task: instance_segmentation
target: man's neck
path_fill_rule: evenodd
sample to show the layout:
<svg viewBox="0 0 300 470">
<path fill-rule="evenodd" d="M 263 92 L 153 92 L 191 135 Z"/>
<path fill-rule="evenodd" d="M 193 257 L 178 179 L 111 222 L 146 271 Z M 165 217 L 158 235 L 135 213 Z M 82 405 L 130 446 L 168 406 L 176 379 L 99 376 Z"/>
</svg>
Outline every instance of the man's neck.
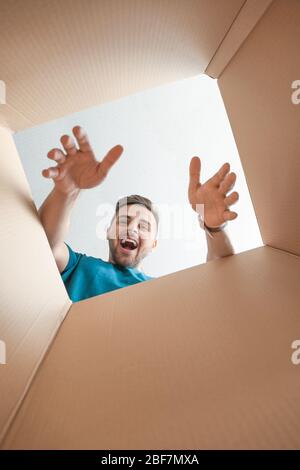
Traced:
<svg viewBox="0 0 300 470">
<path fill-rule="evenodd" d="M 141 272 L 143 272 L 142 269 L 141 263 L 136 266 L 128 266 L 129 268 L 133 268 Z M 108 262 L 115 265 L 122 267 L 125 267 L 120 265 L 119 265 L 115 262 L 111 256 L 110 254 L 109 257 Z"/>
</svg>

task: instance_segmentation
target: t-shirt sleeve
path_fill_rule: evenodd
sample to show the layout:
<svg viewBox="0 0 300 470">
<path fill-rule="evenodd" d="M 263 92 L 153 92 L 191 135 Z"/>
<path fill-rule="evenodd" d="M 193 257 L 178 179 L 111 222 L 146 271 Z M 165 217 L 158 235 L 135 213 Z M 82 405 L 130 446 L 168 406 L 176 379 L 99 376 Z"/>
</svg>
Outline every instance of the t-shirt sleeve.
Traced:
<svg viewBox="0 0 300 470">
<path fill-rule="evenodd" d="M 68 277 L 73 271 L 76 267 L 82 255 L 81 253 L 74 252 L 72 248 L 66 243 L 64 244 L 67 246 L 69 253 L 69 259 L 66 267 L 65 268 L 61 273 L 61 275 L 64 281 L 68 278 Z"/>
</svg>

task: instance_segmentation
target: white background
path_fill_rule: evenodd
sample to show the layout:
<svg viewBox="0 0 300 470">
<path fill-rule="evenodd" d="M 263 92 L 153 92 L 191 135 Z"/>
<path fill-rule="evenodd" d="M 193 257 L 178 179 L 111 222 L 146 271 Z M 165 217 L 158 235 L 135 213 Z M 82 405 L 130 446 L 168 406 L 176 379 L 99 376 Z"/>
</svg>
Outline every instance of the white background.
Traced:
<svg viewBox="0 0 300 470">
<path fill-rule="evenodd" d="M 105 221 L 99 214 L 104 207 L 112 207 L 119 197 L 132 194 L 140 194 L 150 198 L 161 210 L 161 222 L 157 248 L 143 263 L 143 269 L 147 274 L 157 277 L 205 262 L 207 252 L 205 234 L 198 226 L 195 213 L 188 205 L 187 195 L 189 162 L 193 155 L 200 156 L 202 163 L 201 181 L 205 181 L 216 172 L 226 160 L 231 164 L 231 170 L 237 173 L 237 181 L 234 189 L 240 193 L 240 199 L 232 208 L 239 214 L 236 220 L 229 222 L 227 232 L 237 253 L 263 245 L 238 153 L 224 106 L 216 81 L 204 75 L 162 86 L 73 114 L 14 134 L 15 139 L 36 206 L 40 206 L 53 186 L 53 182 L 44 178 L 41 174 L 42 169 L 53 166 L 54 162 L 45 156 L 52 147 L 60 147 L 59 137 L 66 133 L 70 133 L 73 126 L 78 124 L 86 128 L 97 157 L 100 161 L 111 147 L 120 143 L 124 148 L 124 153 L 102 185 L 82 192 L 73 211 L 70 232 L 65 240 L 76 251 L 108 260 L 108 246 L 102 232 Z M 169 217 L 165 207 L 171 210 L 177 209 L 176 216 Z M 185 213 L 185 221 L 181 216 Z"/>
</svg>

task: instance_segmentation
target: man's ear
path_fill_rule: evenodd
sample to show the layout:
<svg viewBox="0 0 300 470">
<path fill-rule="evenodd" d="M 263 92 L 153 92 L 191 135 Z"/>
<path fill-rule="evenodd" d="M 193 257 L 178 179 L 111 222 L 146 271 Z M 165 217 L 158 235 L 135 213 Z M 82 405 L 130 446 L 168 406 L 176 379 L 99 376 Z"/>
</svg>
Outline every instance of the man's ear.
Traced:
<svg viewBox="0 0 300 470">
<path fill-rule="evenodd" d="M 153 242 L 152 249 L 153 249 L 157 247 L 157 239 Z"/>
</svg>

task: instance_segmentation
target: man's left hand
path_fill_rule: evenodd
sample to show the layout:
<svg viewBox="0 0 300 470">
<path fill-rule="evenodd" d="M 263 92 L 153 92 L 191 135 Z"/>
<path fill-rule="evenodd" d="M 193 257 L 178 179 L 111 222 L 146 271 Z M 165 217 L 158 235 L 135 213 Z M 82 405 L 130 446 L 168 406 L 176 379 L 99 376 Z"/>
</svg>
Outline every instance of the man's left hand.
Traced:
<svg viewBox="0 0 300 470">
<path fill-rule="evenodd" d="M 192 157 L 190 164 L 190 179 L 188 191 L 188 195 L 189 201 L 195 211 L 198 212 L 196 205 L 199 204 L 204 204 L 204 221 L 207 227 L 214 228 L 221 226 L 224 222 L 235 219 L 238 215 L 237 213 L 230 210 L 228 207 L 237 202 L 239 197 L 238 192 L 234 191 L 228 195 L 227 194 L 234 186 L 236 179 L 236 175 L 234 172 L 230 172 L 230 167 L 229 163 L 224 163 L 217 173 L 209 179 L 203 184 L 200 183 L 200 178 L 201 162 L 199 157 Z"/>
</svg>

